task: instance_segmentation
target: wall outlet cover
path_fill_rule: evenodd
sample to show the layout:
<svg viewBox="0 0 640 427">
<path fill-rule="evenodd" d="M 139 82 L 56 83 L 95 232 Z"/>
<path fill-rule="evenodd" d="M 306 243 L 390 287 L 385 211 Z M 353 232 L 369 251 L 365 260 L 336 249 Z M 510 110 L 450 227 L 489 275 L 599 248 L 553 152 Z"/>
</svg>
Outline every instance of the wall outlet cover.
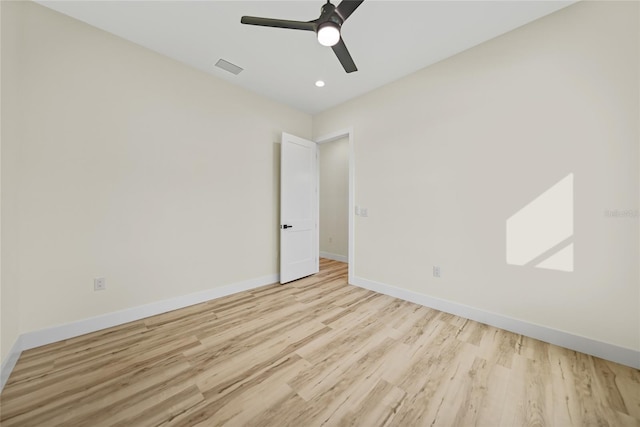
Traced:
<svg viewBox="0 0 640 427">
<path fill-rule="evenodd" d="M 94 281 L 94 291 L 105 290 L 106 290 L 106 278 L 102 277 L 100 278 L 95 278 Z"/>
</svg>

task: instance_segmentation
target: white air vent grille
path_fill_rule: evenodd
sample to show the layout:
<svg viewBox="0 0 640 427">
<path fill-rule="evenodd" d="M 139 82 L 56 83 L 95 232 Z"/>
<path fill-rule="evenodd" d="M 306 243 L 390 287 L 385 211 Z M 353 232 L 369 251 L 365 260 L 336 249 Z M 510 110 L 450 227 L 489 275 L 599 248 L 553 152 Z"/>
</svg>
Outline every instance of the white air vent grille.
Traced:
<svg viewBox="0 0 640 427">
<path fill-rule="evenodd" d="M 240 67 L 223 59 L 219 59 L 215 65 L 215 66 L 220 68 L 233 74 L 237 75 L 244 70 Z"/>
</svg>

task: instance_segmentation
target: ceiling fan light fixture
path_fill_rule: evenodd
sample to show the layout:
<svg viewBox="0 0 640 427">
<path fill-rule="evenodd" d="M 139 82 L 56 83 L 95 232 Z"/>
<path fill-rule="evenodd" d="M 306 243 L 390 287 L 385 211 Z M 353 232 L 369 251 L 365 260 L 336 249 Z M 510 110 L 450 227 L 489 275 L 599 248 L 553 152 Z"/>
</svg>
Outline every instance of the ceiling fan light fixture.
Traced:
<svg viewBox="0 0 640 427">
<path fill-rule="evenodd" d="M 339 28 L 337 24 L 329 21 L 322 24 L 318 27 L 317 34 L 318 41 L 321 45 L 329 47 L 333 46 L 339 42 L 340 38 L 340 32 Z"/>
<path fill-rule="evenodd" d="M 325 46 L 331 47 L 340 62 L 346 73 L 351 73 L 358 70 L 341 36 L 341 29 L 343 24 L 351 15 L 365 0 L 342 0 L 338 6 L 333 5 L 330 0 L 326 0 L 326 2 L 321 8 L 321 14 L 317 19 L 309 21 L 299 21 L 249 16 L 242 16 L 240 20 L 242 24 L 298 30 L 310 31 L 315 32 L 319 43 Z"/>
</svg>

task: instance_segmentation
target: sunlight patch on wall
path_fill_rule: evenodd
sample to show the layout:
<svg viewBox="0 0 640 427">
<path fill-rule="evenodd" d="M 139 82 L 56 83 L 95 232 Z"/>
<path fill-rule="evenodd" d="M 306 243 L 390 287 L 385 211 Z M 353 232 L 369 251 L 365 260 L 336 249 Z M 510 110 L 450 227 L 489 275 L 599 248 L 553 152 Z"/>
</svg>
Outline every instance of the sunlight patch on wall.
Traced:
<svg viewBox="0 0 640 427">
<path fill-rule="evenodd" d="M 572 272 L 574 268 L 573 245 L 573 174 L 571 173 L 558 182 L 506 220 L 506 262 L 511 265 L 526 266 L 562 271 Z"/>
</svg>

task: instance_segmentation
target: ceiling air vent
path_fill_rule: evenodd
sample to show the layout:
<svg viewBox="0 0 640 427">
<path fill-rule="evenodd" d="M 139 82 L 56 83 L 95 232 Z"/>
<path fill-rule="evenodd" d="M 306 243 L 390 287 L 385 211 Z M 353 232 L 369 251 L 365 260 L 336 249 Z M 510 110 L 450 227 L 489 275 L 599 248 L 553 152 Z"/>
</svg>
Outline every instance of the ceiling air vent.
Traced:
<svg viewBox="0 0 640 427">
<path fill-rule="evenodd" d="M 223 59 L 219 59 L 215 65 L 215 66 L 220 68 L 233 74 L 237 75 L 244 70 L 242 68 Z"/>
</svg>

